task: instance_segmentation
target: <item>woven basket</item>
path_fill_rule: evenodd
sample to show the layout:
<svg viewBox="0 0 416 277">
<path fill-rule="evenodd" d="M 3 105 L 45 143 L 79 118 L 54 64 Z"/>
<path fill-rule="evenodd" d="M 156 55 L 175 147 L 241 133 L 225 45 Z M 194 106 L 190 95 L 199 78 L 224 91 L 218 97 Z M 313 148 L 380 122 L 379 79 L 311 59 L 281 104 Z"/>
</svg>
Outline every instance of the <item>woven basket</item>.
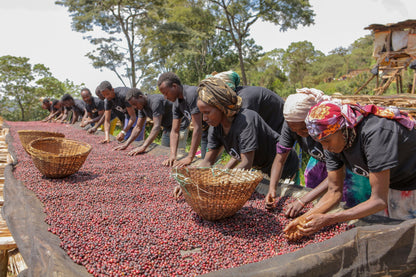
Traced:
<svg viewBox="0 0 416 277">
<path fill-rule="evenodd" d="M 52 137 L 65 137 L 65 135 L 61 133 L 55 132 L 42 131 L 34 130 L 21 130 L 17 132 L 19 136 L 22 145 L 26 152 L 28 153 L 27 147 L 31 141 L 41 138 Z"/>
<path fill-rule="evenodd" d="M 28 146 L 28 151 L 32 158 L 35 165 L 42 174 L 50 178 L 62 178 L 73 174 L 79 170 L 85 161 L 91 150 L 91 146 L 88 144 L 83 142 L 61 138 L 48 137 L 32 141 Z"/>
<path fill-rule="evenodd" d="M 173 168 L 172 175 L 181 186 L 186 202 L 191 206 L 194 211 L 204 219 L 212 221 L 232 216 L 244 206 L 251 196 L 259 182 L 264 178 L 260 171 L 253 171 L 238 169 L 229 170 L 212 168 Z"/>
</svg>

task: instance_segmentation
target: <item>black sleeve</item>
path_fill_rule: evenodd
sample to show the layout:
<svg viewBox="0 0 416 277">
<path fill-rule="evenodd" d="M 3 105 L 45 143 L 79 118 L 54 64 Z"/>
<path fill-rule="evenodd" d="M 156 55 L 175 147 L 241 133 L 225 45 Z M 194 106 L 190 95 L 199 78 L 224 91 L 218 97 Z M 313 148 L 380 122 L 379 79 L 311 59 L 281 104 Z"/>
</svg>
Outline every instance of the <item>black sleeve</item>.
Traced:
<svg viewBox="0 0 416 277">
<path fill-rule="evenodd" d="M 254 123 L 254 121 L 251 121 L 242 129 L 240 135 L 238 136 L 239 140 L 238 140 L 240 151 L 241 154 L 246 153 L 257 150 L 258 148 L 258 138 L 257 129 Z"/>
<path fill-rule="evenodd" d="M 293 137 L 292 134 L 292 133 L 286 121 L 284 121 L 283 125 L 279 139 L 279 144 L 284 147 L 287 148 L 292 148 L 294 145 L 296 141 Z"/>
<path fill-rule="evenodd" d="M 208 139 L 207 148 L 210 149 L 218 149 L 224 144 L 218 139 L 218 135 L 215 133 L 218 131 L 217 128 L 210 126 L 208 130 Z"/>
<path fill-rule="evenodd" d="M 343 167 L 344 166 L 344 162 L 342 160 L 339 153 L 333 153 L 326 150 L 324 150 L 326 166 L 328 172 L 337 170 Z"/>
<path fill-rule="evenodd" d="M 161 101 L 154 101 L 152 104 L 151 108 L 152 110 L 152 116 L 155 117 L 159 117 L 164 115 L 165 109 L 163 103 L 165 102 Z"/>
<path fill-rule="evenodd" d="M 190 97 L 188 97 L 187 102 L 188 106 L 190 110 L 189 111 L 191 115 L 197 114 L 201 112 L 200 111 L 197 105 L 198 95 L 199 94 L 194 94 Z"/>
</svg>

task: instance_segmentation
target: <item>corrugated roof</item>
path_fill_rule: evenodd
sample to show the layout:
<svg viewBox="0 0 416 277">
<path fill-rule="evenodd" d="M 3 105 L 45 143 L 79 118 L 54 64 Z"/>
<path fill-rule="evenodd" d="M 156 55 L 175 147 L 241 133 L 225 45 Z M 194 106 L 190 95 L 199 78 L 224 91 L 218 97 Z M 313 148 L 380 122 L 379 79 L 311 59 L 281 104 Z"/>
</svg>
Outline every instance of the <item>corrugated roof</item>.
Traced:
<svg viewBox="0 0 416 277">
<path fill-rule="evenodd" d="M 400 30 L 410 28 L 416 28 L 416 20 L 408 19 L 410 20 L 403 21 L 396 23 L 390 23 L 385 25 L 379 24 L 373 24 L 366 27 L 364 29 L 368 30 L 372 30 L 376 32 L 380 31 L 391 30 Z"/>
</svg>

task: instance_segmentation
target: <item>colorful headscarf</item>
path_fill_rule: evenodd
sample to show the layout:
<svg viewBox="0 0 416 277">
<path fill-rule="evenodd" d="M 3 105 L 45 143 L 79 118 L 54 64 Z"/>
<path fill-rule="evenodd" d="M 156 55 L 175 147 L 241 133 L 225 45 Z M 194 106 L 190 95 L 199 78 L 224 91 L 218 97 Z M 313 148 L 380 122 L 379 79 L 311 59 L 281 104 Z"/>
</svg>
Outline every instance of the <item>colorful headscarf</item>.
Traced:
<svg viewBox="0 0 416 277">
<path fill-rule="evenodd" d="M 316 140 L 321 140 L 328 136 L 333 134 L 344 127 L 349 128 L 353 128 L 359 124 L 364 118 L 370 114 L 373 114 L 377 116 L 394 120 L 410 130 L 415 128 L 415 119 L 410 115 L 401 111 L 396 107 L 383 107 L 372 105 L 361 106 L 357 104 L 343 104 L 333 101 L 324 101 L 312 107 L 308 115 L 305 120 L 308 130 L 310 136 Z"/>
<path fill-rule="evenodd" d="M 331 99 L 330 96 L 325 95 L 322 91 L 312 88 L 304 88 L 295 90 L 297 93 L 289 95 L 286 100 L 284 105 L 283 114 L 287 122 L 303 122 L 308 114 L 311 107 L 322 101 Z"/>
<path fill-rule="evenodd" d="M 240 76 L 236 72 L 229 70 L 231 71 L 226 71 L 218 73 L 216 72 L 214 72 L 210 74 L 205 76 L 205 78 L 213 77 L 218 78 L 224 81 L 229 87 L 235 91 L 238 86 L 240 82 Z"/>
<path fill-rule="evenodd" d="M 237 113 L 238 113 L 241 107 L 242 101 L 241 97 L 237 96 L 236 92 L 231 89 L 225 82 L 218 78 L 211 77 L 201 81 L 197 89 L 200 100 L 219 109 L 221 111 L 228 117 L 233 117 Z"/>
</svg>

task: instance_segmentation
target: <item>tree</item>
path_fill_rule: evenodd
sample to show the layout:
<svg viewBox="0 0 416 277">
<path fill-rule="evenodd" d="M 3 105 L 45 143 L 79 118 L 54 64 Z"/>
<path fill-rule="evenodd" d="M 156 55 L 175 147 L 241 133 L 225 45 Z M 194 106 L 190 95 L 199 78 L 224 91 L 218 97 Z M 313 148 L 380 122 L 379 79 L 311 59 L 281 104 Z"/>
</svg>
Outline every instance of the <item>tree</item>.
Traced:
<svg viewBox="0 0 416 277">
<path fill-rule="evenodd" d="M 24 57 L 4 56 L 0 58 L 0 89 L 3 94 L 3 97 L 13 103 L 17 104 L 21 114 L 21 120 L 25 120 L 26 111 L 33 103 L 36 98 L 33 96 L 34 88 L 29 85 L 35 78 L 32 71 L 32 66 L 28 63 L 29 59 Z M 35 65 L 38 71 L 41 69 L 41 65 Z"/>
<path fill-rule="evenodd" d="M 218 72 L 228 70 L 232 67 L 238 64 L 237 55 L 229 48 L 232 48 L 232 43 L 227 33 L 223 33 L 215 28 L 216 17 L 206 7 L 203 1 L 176 0 L 167 2 L 164 6 L 153 26 L 147 30 L 143 37 L 145 37 L 145 47 L 150 50 L 149 55 L 153 57 L 154 61 L 154 66 L 159 69 L 155 71 L 172 71 L 176 72 L 184 83 L 191 84 L 197 84 L 205 75 L 214 71 Z"/>
<path fill-rule="evenodd" d="M 217 28 L 229 34 L 233 42 L 238 54 L 239 61 L 243 84 L 247 84 L 247 79 L 244 61 L 247 55 L 254 46 L 254 41 L 249 39 L 250 31 L 251 26 L 260 19 L 267 22 L 271 22 L 280 27 L 280 31 L 285 31 L 289 29 L 296 29 L 298 25 L 308 26 L 314 23 L 313 19 L 314 15 L 308 0 L 282 0 L 278 1 L 260 0 L 208 0 L 212 3 L 216 5 L 217 14 L 218 20 Z"/>
<path fill-rule="evenodd" d="M 287 81 L 287 77 L 284 73 L 281 59 L 283 55 L 284 51 L 283 49 L 275 49 L 271 51 L 264 54 L 258 61 L 251 65 L 250 65 L 247 76 L 248 82 L 251 85 L 265 87 L 280 94 L 280 90 L 283 88 L 283 83 Z"/>
<path fill-rule="evenodd" d="M 0 80 L 1 106 L 1 114 L 8 118 L 15 120 L 35 120 L 41 118 L 43 113 L 39 100 L 44 97 L 54 97 L 59 98 L 65 93 L 71 93 L 73 96 L 79 94 L 80 87 L 67 80 L 63 83 L 53 77 L 48 68 L 42 64 L 36 64 L 32 66 L 29 62 L 29 58 L 24 57 L 6 56 L 0 57 Z M 15 115 L 19 110 L 19 116 Z"/>
<path fill-rule="evenodd" d="M 320 57 L 325 56 L 322 52 L 315 50 L 315 49 L 311 42 L 306 41 L 297 42 L 291 43 L 283 56 L 283 59 L 285 63 L 286 70 L 287 70 L 290 82 L 294 85 L 299 82 L 303 88 L 303 81 L 304 79 L 310 71 L 312 62 L 314 62 Z"/>
<path fill-rule="evenodd" d="M 138 1 L 130 0 L 110 0 L 96 1 L 74 0 L 61 0 L 54 3 L 67 7 L 73 20 L 72 26 L 75 31 L 86 33 L 94 30 L 94 26 L 99 28 L 107 34 L 100 37 L 85 36 L 97 48 L 93 51 L 86 54 L 91 59 L 95 68 L 107 68 L 115 73 L 122 83 L 126 85 L 123 78 L 128 78 L 130 82 L 130 87 L 136 87 L 140 80 L 138 76 L 139 68 L 144 69 L 149 63 L 148 57 L 140 55 L 140 40 L 143 39 L 140 35 L 140 29 L 146 25 L 150 19 L 149 13 L 152 13 L 153 7 L 158 5 L 158 1 L 142 0 Z M 118 72 L 122 67 L 124 71 Z"/>
</svg>

